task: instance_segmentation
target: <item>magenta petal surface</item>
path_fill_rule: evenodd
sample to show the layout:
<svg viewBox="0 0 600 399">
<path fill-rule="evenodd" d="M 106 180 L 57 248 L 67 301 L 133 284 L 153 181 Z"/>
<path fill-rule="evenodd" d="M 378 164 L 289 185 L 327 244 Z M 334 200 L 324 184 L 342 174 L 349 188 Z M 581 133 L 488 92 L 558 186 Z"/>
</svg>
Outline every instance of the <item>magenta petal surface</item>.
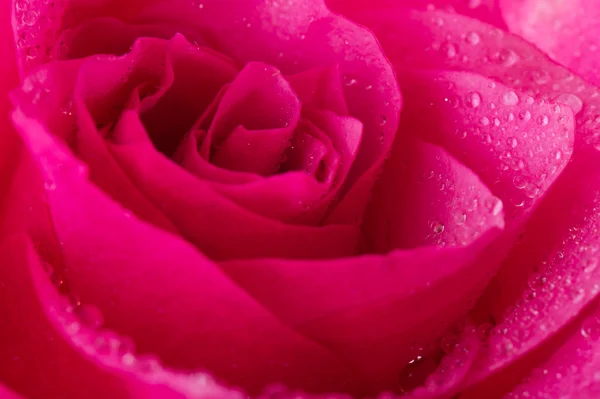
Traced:
<svg viewBox="0 0 600 399">
<path fill-rule="evenodd" d="M 200 181 L 159 153 L 148 143 L 140 143 L 111 146 L 112 152 L 123 168 L 141 191 L 168 216 L 182 234 L 211 258 L 219 259 L 270 257 L 315 258 L 330 258 L 355 254 L 358 238 L 358 230 L 355 226 L 333 225 L 320 228 L 307 226 L 294 226 L 260 216 L 242 208 L 213 189 L 209 183 Z M 123 113 L 118 129 L 140 129 L 140 121 L 133 112 Z"/>
<path fill-rule="evenodd" d="M 99 339 L 109 338 L 106 334 L 102 335 L 89 329 L 65 311 L 67 300 L 58 296 L 29 240 L 23 237 L 14 237 L 4 241 L 0 248 L 3 266 L 2 271 L 0 296 L 3 304 L 0 308 L 1 319 L 12 328 L 2 330 L 0 365 L 0 379 L 11 388 L 27 397 L 96 398 L 163 398 L 224 397 L 235 398 L 239 395 L 233 391 L 229 392 L 212 382 L 199 389 L 194 378 L 172 373 L 156 366 L 152 372 L 146 372 L 125 361 L 124 355 L 133 356 L 125 352 L 119 352 L 117 344 L 114 352 L 104 351 L 98 345 Z M 17 398 L 9 395 L 1 398 Z"/>
<path fill-rule="evenodd" d="M 501 0 L 500 4 L 509 29 L 533 43 L 555 60 L 569 68 L 580 76 L 597 85 L 600 84 L 600 55 L 599 51 L 600 39 L 597 34 L 600 29 L 600 4 L 593 0 L 579 0 L 566 2 L 557 0 L 544 1 L 534 0 Z"/>
<path fill-rule="evenodd" d="M 473 73 L 457 72 L 424 71 L 417 73 L 404 73 L 402 78 L 404 95 L 407 99 L 406 114 L 401 123 L 401 129 L 416 131 L 419 136 L 442 146 L 477 174 L 505 204 L 505 210 L 509 221 L 528 214 L 564 169 L 572 155 L 575 132 L 575 123 L 572 109 L 567 106 L 526 95 L 502 84 Z"/>
<path fill-rule="evenodd" d="M 600 314 L 599 303 L 597 298 L 586 311 L 582 317 L 570 326 L 559 348 L 544 361 L 536 367 L 529 378 L 514 390 L 504 397 L 507 399 L 513 399 L 524 398 L 533 393 L 538 397 L 596 399 L 600 394 Z"/>
<path fill-rule="evenodd" d="M 500 260 L 502 251 L 489 244 L 499 235 L 498 225 L 490 225 L 488 230 L 477 240 L 465 247 L 447 248 L 424 247 L 406 251 L 394 251 L 387 255 L 367 255 L 345 259 L 306 262 L 282 260 L 232 261 L 222 263 L 221 268 L 237 283 L 284 322 L 342 357 L 362 373 L 373 393 L 397 384 L 399 370 L 414 357 L 410 344 L 433 339 L 437 329 L 465 314 L 471 301 L 480 294 Z M 308 297 L 312 306 L 305 306 Z M 445 301 L 439 301 L 440 295 L 444 297 Z"/>
<path fill-rule="evenodd" d="M 368 243 L 366 252 L 385 253 L 394 249 L 414 248 L 426 245 L 445 247 L 463 246 L 471 243 L 493 226 L 504 227 L 502 201 L 491 193 L 476 175 L 453 158 L 440 147 L 414 139 L 404 139 L 395 143 L 394 150 L 374 191 L 363 228 L 363 233 Z M 408 135 L 411 131 L 403 131 Z"/>
<path fill-rule="evenodd" d="M 14 115 L 14 120 L 45 181 L 49 208 L 64 259 L 64 273 L 72 289 L 79 294 L 82 302 L 96 305 L 104 317 L 106 327 L 133 338 L 140 352 L 156 354 L 169 366 L 195 370 L 206 368 L 229 383 L 242 385 L 250 391 L 258 391 L 272 381 L 315 391 L 332 388 L 331 384 L 337 384 L 340 391 L 356 383 L 352 372 L 329 350 L 306 338 L 283 324 L 245 292 L 233 284 L 217 265 L 200 254 L 194 247 L 177 237 L 139 221 L 86 181 L 84 168 L 53 139 L 42 126 L 17 111 Z M 213 310 L 218 302 L 219 312 Z"/>
</svg>

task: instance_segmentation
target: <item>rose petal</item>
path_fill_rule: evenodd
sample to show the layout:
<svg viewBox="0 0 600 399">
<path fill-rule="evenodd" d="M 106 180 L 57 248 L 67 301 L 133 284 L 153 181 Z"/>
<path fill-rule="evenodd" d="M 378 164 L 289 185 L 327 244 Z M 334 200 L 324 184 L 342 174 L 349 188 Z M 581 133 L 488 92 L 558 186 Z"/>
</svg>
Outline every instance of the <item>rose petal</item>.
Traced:
<svg viewBox="0 0 600 399">
<path fill-rule="evenodd" d="M 415 389 L 405 397 L 408 399 L 434 399 L 442 397 L 450 397 L 457 392 L 461 382 L 473 366 L 473 362 L 481 346 L 480 337 L 476 328 L 469 323 L 465 328 L 460 341 L 456 342 L 450 353 L 444 357 L 435 372 L 428 376 L 424 385 Z"/>
<path fill-rule="evenodd" d="M 72 101 L 72 93 L 78 79 L 83 80 L 77 88 L 81 89 L 86 83 L 86 73 L 79 77 L 78 73 L 84 62 L 74 62 L 49 64 L 38 69 L 36 73 L 26 78 L 22 89 L 12 92 L 15 105 L 24 107 L 47 125 L 51 130 L 71 143 L 72 148 L 82 160 L 86 162 L 92 170 L 91 179 L 107 193 L 144 220 L 169 231 L 177 231 L 172 223 L 141 194 L 124 173 L 108 151 L 96 128 L 96 124 L 89 114 L 87 106 L 81 96 Z M 97 94 L 97 90 L 89 90 L 86 94 Z M 105 67 L 103 76 L 111 73 Z M 91 108 L 103 108 L 100 104 Z M 92 99 L 90 103 L 99 103 Z M 98 77 L 93 81 L 98 84 Z"/>
<path fill-rule="evenodd" d="M 328 11 L 322 0 L 294 0 L 274 8 L 268 0 L 206 0 L 200 4 L 191 0 L 155 0 L 150 2 L 129 1 L 126 5 L 114 0 L 99 0 L 85 6 L 75 2 L 69 3 L 62 22 L 52 21 L 53 27 L 73 28 L 90 16 L 114 17 L 131 24 L 173 24 L 197 29 L 198 35 L 190 34 L 189 41 L 209 42 L 211 47 L 234 58 L 240 64 L 257 61 L 277 66 L 286 76 L 315 68 L 326 68 L 337 64 L 344 83 L 344 95 L 350 114 L 364 124 L 364 137 L 358 157 L 350 173 L 349 181 L 356 182 L 330 220 L 358 220 L 368 200 L 370 190 L 393 140 L 396 131 L 401 98 L 392 70 L 382 54 L 376 40 L 369 32 Z M 43 36 L 49 41 L 54 41 L 55 35 Z M 33 62 L 45 62 L 41 58 Z M 36 13 L 45 11 L 37 8 Z"/>
<path fill-rule="evenodd" d="M 0 220 L 4 220 L 4 200 L 14 171 L 13 166 L 17 164 L 17 159 L 20 152 L 17 135 L 14 132 L 9 117 L 10 101 L 7 94 L 18 84 L 18 79 L 15 50 L 13 41 L 5 39 L 0 44 L 0 54 L 2 54 L 4 60 L 0 69 L 0 108 L 1 112 L 0 117 Z M 5 38 L 10 38 L 10 4 L 6 2 L 0 7 L 0 35 Z"/>
<path fill-rule="evenodd" d="M 355 226 L 332 225 L 323 227 L 292 226 L 251 213 L 215 191 L 209 183 L 200 181 L 158 152 L 148 143 L 139 142 L 132 144 L 111 146 L 111 151 L 122 167 L 139 188 L 177 227 L 180 232 L 212 259 L 253 258 L 268 256 L 290 258 L 330 258 L 353 255 L 357 250 L 358 230 Z M 144 129 L 134 112 L 125 112 L 115 130 L 131 131 Z"/>
<path fill-rule="evenodd" d="M 435 0 L 425 2 L 421 0 L 402 0 L 402 7 L 420 10 L 426 10 L 430 11 L 438 9 L 443 10 L 450 13 L 455 12 L 496 26 L 502 29 L 507 27 L 497 0 Z M 399 2 L 396 0 L 375 0 L 368 2 L 361 0 L 326 0 L 326 2 L 335 12 L 339 12 L 351 16 L 356 16 L 365 11 L 369 12 L 375 9 L 383 9 L 398 6 Z"/>
<path fill-rule="evenodd" d="M 476 173 L 489 188 L 504 202 L 506 215 L 509 221 L 528 214 L 560 174 L 569 161 L 573 148 L 575 124 L 572 109 L 551 102 L 537 100 L 479 75 L 463 72 L 425 71 L 401 74 L 403 92 L 407 100 L 406 115 L 401 122 L 401 132 L 405 129 L 416 132 L 421 137 L 442 146 Z"/>
<path fill-rule="evenodd" d="M 10 328 L 2 329 L 0 357 L 0 378 L 11 388 L 27 397 L 96 398 L 154 398 L 213 397 L 217 395 L 234 398 L 239 396 L 234 392 L 230 392 L 214 384 L 207 384 L 202 387 L 194 387 L 192 379 L 160 369 L 147 373 L 130 368 L 114 353 L 102 354 L 93 346 L 94 338 L 86 334 L 78 322 L 72 320 L 67 324 L 60 321 L 72 316 L 64 312 L 64 303 L 51 286 L 31 243 L 23 237 L 15 237 L 4 242 L 0 248 L 3 268 L 0 278 L 1 318 Z"/>
<path fill-rule="evenodd" d="M 215 164 L 224 168 L 264 175 L 270 175 L 277 171 L 285 150 L 289 147 L 291 139 L 300 116 L 300 102 L 290 85 L 276 68 L 260 63 L 249 63 L 239 73 L 227 89 L 220 102 L 203 143 L 204 153 L 208 153 Z"/>
<path fill-rule="evenodd" d="M 339 355 L 363 373 L 368 378 L 370 393 L 397 387 L 398 376 L 402 369 L 412 358 L 411 344 L 437 338 L 441 328 L 465 313 L 487 283 L 499 261 L 501 250 L 490 242 L 499 234 L 496 226 L 490 225 L 488 231 L 467 247 L 439 248 L 426 247 L 405 251 L 394 251 L 385 256 L 371 255 L 328 261 L 315 261 L 307 262 L 282 260 L 232 261 L 222 263 L 221 267 L 236 282 L 282 320 Z M 484 256 L 490 262 L 480 263 Z M 306 299 L 310 297 L 310 306 L 306 306 Z"/>
<path fill-rule="evenodd" d="M 3 399 L 22 399 L 23 397 L 11 391 L 7 388 L 0 384 L 0 397 Z"/>
<path fill-rule="evenodd" d="M 532 372 L 528 379 L 505 397 L 509 399 L 525 398 L 533 394 L 538 397 L 596 399 L 600 393 L 600 311 L 598 299 L 584 312 L 584 316 L 570 326 L 566 337 L 562 340 L 559 348 L 555 351 Z"/>
<path fill-rule="evenodd" d="M 589 0 L 579 0 L 566 2 L 555 0 L 548 1 L 530 0 L 500 0 L 502 12 L 511 31 L 523 37 L 533 43 L 555 60 L 569 68 L 580 76 L 597 85 L 600 84 L 600 57 L 598 52 L 600 44 L 597 33 L 600 28 L 600 7 L 597 1 Z"/>
<path fill-rule="evenodd" d="M 183 240 L 138 221 L 86 181 L 84 167 L 61 148 L 42 126 L 18 111 L 12 116 L 45 181 L 49 209 L 65 262 L 64 273 L 73 292 L 79 295 L 82 302 L 97 306 L 104 317 L 107 327 L 134 339 L 141 353 L 156 353 L 167 365 L 190 369 L 206 368 L 230 383 L 242 385 L 251 392 L 257 392 L 270 382 L 279 381 L 288 385 L 314 391 L 326 389 L 345 390 L 360 382 L 329 350 L 305 338 L 282 324 L 227 278 L 216 265 L 204 257 Z M 219 305 L 219 311 L 215 313 L 214 305 Z"/>
<path fill-rule="evenodd" d="M 476 307 L 475 314 L 485 318 L 490 313 L 497 321 L 496 333 L 490 340 L 489 349 L 481 353 L 467 383 L 472 384 L 483 380 L 492 373 L 505 369 L 493 380 L 476 389 L 488 390 L 494 386 L 502 386 L 508 389 L 524 376 L 535 362 L 527 359 L 527 354 L 533 352 L 574 318 L 600 291 L 598 260 L 598 233 L 600 226 L 597 213 L 600 188 L 597 183 L 600 171 L 600 160 L 595 152 L 581 152 L 580 157 L 574 160 L 557 181 L 522 234 L 522 240 L 512 251 L 501 270 Z M 551 353 L 551 349 L 545 348 L 542 353 Z M 506 309 L 510 304 L 518 307 Z"/>
<path fill-rule="evenodd" d="M 431 69 L 439 69 L 469 71 L 492 79 L 514 89 L 541 99 L 554 101 L 571 107 L 576 115 L 578 133 L 576 137 L 576 147 L 583 145 L 599 146 L 600 140 L 599 128 L 600 124 L 600 97 L 598 89 L 552 61 L 543 53 L 524 40 L 478 21 L 460 16 L 437 11 L 427 13 L 395 8 L 381 12 L 362 15 L 360 21 L 373 29 L 384 48 L 386 54 L 398 70 Z M 466 39 L 465 32 L 475 33 L 479 38 L 478 44 L 472 45 Z"/>
<path fill-rule="evenodd" d="M 363 233 L 368 243 L 365 253 L 386 253 L 391 250 L 413 248 L 426 245 L 445 247 L 463 246 L 471 243 L 493 226 L 504 227 L 503 204 L 472 172 L 439 147 L 410 138 L 396 141 L 391 157 L 373 193 L 363 228 Z M 402 134 L 413 136 L 406 129 Z"/>
<path fill-rule="evenodd" d="M 194 175 L 201 179 L 224 184 L 240 184 L 254 182 L 263 180 L 262 176 L 257 175 L 245 172 L 239 172 L 223 169 L 212 164 L 205 159 L 199 152 L 200 144 L 206 134 L 206 130 L 197 129 L 193 129 L 181 142 L 179 147 L 173 156 L 173 160 L 180 164 L 184 168 Z"/>
</svg>

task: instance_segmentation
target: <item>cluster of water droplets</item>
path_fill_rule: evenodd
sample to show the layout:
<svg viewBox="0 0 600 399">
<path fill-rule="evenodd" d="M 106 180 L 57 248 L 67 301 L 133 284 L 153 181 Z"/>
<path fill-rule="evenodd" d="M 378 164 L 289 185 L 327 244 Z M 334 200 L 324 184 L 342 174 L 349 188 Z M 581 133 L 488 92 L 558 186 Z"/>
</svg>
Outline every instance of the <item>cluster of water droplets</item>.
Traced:
<svg viewBox="0 0 600 399">
<path fill-rule="evenodd" d="M 594 207 L 589 210 L 585 225 L 570 227 L 559 248 L 547 255 L 534 269 L 529 276 L 527 287 L 515 304 L 506 310 L 503 318 L 491 331 L 488 351 L 480 358 L 482 370 L 492 364 L 505 364 L 521 354 L 526 352 L 541 339 L 551 335 L 564 326 L 572 315 L 576 314 L 600 292 L 600 283 L 598 279 L 600 251 L 600 244 L 594 239 L 600 231 L 598 214 L 600 207 Z M 586 339 L 594 341 L 600 340 L 600 320 L 595 316 L 583 322 L 580 333 Z"/>
<path fill-rule="evenodd" d="M 14 3 L 14 14 L 17 50 L 24 55 L 23 59 L 29 65 L 34 65 L 55 57 L 58 51 L 65 50 L 59 45 L 55 45 L 54 41 L 58 35 L 58 31 L 62 14 L 65 6 L 65 0 L 16 0 Z"/>
<path fill-rule="evenodd" d="M 56 290 L 62 295 L 58 306 L 50 309 L 51 315 L 58 321 L 75 345 L 91 356 L 101 358 L 104 364 L 119 369 L 124 369 L 135 373 L 145 381 L 152 384 L 163 384 L 179 391 L 187 393 L 190 397 L 196 397 L 212 390 L 222 390 L 235 397 L 242 397 L 241 393 L 227 390 L 219 386 L 207 373 L 184 373 L 172 372 L 164 368 L 157 357 L 153 355 L 136 355 L 134 342 L 128 337 L 120 336 L 109 330 L 103 328 L 104 320 L 102 313 L 98 308 L 84 303 L 75 295 L 71 291 L 68 282 L 60 271 L 54 269 L 51 265 L 44 263 L 44 268 Z"/>
<path fill-rule="evenodd" d="M 448 10 L 431 6 L 419 16 L 415 15 L 405 29 L 411 29 L 411 33 L 404 32 L 396 23 L 373 25 L 375 32 L 380 34 L 388 55 L 394 62 L 407 68 L 428 68 L 471 71 L 493 79 L 537 99 L 564 104 L 574 110 L 579 133 L 578 138 L 579 143 L 589 145 L 600 150 L 600 91 L 558 64 L 549 63 L 546 55 L 517 37 L 498 29 L 486 26 Z M 414 37 L 414 29 L 428 32 L 428 36 L 407 42 L 407 37 Z M 403 45 L 392 46 L 395 42 Z M 416 22 L 419 17 L 423 22 Z M 523 118 L 528 118 L 526 113 Z"/>
</svg>

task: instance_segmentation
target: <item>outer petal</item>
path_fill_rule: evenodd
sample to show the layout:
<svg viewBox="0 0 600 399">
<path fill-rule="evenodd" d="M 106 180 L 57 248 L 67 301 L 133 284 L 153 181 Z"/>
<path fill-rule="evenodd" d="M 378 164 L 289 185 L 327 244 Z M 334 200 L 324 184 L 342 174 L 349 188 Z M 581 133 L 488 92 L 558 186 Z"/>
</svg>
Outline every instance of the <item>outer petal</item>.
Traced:
<svg viewBox="0 0 600 399">
<path fill-rule="evenodd" d="M 558 180 L 550 189 L 535 218 L 523 233 L 525 242 L 518 244 L 474 313 L 482 320 L 488 321 L 490 313 L 498 319 L 508 304 L 513 304 L 522 293 L 525 298 L 532 298 L 529 292 L 523 293 L 529 271 L 535 268 L 550 271 L 558 268 L 591 284 L 582 286 L 585 292 L 582 297 L 570 288 L 565 296 L 560 291 L 549 299 L 528 301 L 523 310 L 509 317 L 507 326 L 503 321 L 496 331 L 511 331 L 510 338 L 499 336 L 490 341 L 489 350 L 484 351 L 474 367 L 470 383 L 477 382 L 513 362 L 515 368 L 509 368 L 496 379 L 490 379 L 482 393 L 498 392 L 499 387 L 509 387 L 525 375 L 532 366 L 532 362 L 514 363 L 517 359 L 549 338 L 577 314 L 584 304 L 595 295 L 594 280 L 585 279 L 586 262 L 598 258 L 593 252 L 581 257 L 578 252 L 581 247 L 586 254 L 596 240 L 595 204 L 597 200 L 596 186 L 599 157 L 595 149 L 600 118 L 596 122 L 596 114 L 600 108 L 598 91 L 563 68 L 554 64 L 538 51 L 519 39 L 473 20 L 438 12 L 431 14 L 415 12 L 400 12 L 376 13 L 365 19 L 367 25 L 374 29 L 392 61 L 400 70 L 413 68 L 465 70 L 491 77 L 508 86 L 545 99 L 550 99 L 570 106 L 576 115 L 577 130 L 574 155 Z M 556 280 L 577 288 L 573 277 L 566 279 L 562 273 L 556 274 Z M 479 40 L 469 39 L 465 32 L 475 32 Z M 560 214 L 560 222 L 554 218 Z M 475 392 L 473 397 L 482 397 Z M 554 300 L 559 301 L 554 308 Z"/>
<path fill-rule="evenodd" d="M 359 369 L 368 379 L 371 394 L 395 386 L 400 372 L 415 355 L 411 345 L 415 342 L 421 343 L 437 337 L 442 332 L 437 329 L 455 320 L 468 310 L 469 302 L 478 296 L 490 277 L 499 256 L 498 248 L 485 249 L 498 234 L 493 229 L 471 246 L 458 248 L 424 248 L 411 251 L 396 251 L 386 256 L 365 256 L 326 262 L 300 262 L 276 260 L 225 262 L 221 266 L 234 280 L 288 324 L 337 353 Z M 489 268 L 480 266 L 482 256 L 489 256 Z"/>
<path fill-rule="evenodd" d="M 475 308 L 474 314 L 486 319 L 490 313 L 497 322 L 494 333 L 490 338 L 489 348 L 479 355 L 472 373 L 468 379 L 469 385 L 481 381 L 493 373 L 498 374 L 474 388 L 469 397 L 477 397 L 491 390 L 501 393 L 498 387 L 509 388 L 527 375 L 530 369 L 553 351 L 562 340 L 560 330 L 569 324 L 600 292 L 599 257 L 600 250 L 598 209 L 600 209 L 600 163 L 595 150 L 583 153 L 571 163 L 555 184 L 522 234 L 522 240 L 512 251 L 500 272 Z"/>
<path fill-rule="evenodd" d="M 544 100 L 550 100 L 570 106 L 576 115 L 577 128 L 576 145 L 595 145 L 600 142 L 599 128 L 600 124 L 600 95 L 598 89 L 547 58 L 547 56 L 520 38 L 475 20 L 439 11 L 426 12 L 410 11 L 400 8 L 378 12 L 357 16 L 358 21 L 373 29 L 391 62 L 399 73 L 400 84 L 403 85 L 402 71 L 420 69 L 450 70 L 472 72 L 492 79 L 514 89 Z"/>
<path fill-rule="evenodd" d="M 510 30 L 520 35 L 533 43 L 548 54 L 555 60 L 568 67 L 576 73 L 596 85 L 600 84 L 600 39 L 597 34 L 600 29 L 600 4 L 593 0 L 577 0 L 573 1 L 549 0 L 500 0 L 503 14 Z"/>
<path fill-rule="evenodd" d="M 558 350 L 553 353 L 541 364 L 534 371 L 531 376 L 512 392 L 506 396 L 506 399 L 535 398 L 595 399 L 600 395 L 600 310 L 599 301 L 595 300 L 579 319 L 570 326 Z"/>
<path fill-rule="evenodd" d="M 454 12 L 477 19 L 504 29 L 506 25 L 497 0 L 435 0 L 431 1 L 413 0 L 374 0 L 370 1 L 364 0 L 326 0 L 326 2 L 333 11 L 348 15 L 353 16 L 376 9 L 396 8 L 400 2 L 403 7 L 421 10 L 430 10 L 440 9 L 449 12 Z"/>
<path fill-rule="evenodd" d="M 0 379 L 16 391 L 30 398 L 58 397 L 63 398 L 157 398 L 228 397 L 235 399 L 238 395 L 209 382 L 199 387 L 198 380 L 166 371 L 157 366 L 152 372 L 131 367 L 131 356 L 122 358 L 128 352 L 114 352 L 102 353 L 96 344 L 102 336 L 81 325 L 65 312 L 65 301 L 58 297 L 48 278 L 30 242 L 21 236 L 5 241 L 0 247 L 1 266 L 0 283 L 0 314 L 4 325 L 0 342 Z M 6 398 L 0 389 L 0 397 Z"/>
<path fill-rule="evenodd" d="M 512 221 L 518 217 L 527 216 L 566 166 L 572 153 L 575 134 L 575 123 L 572 110 L 568 107 L 546 101 L 538 100 L 476 74 L 462 72 L 422 71 L 403 74 L 403 93 L 408 100 L 401 126 L 401 132 L 405 130 L 418 132 L 419 136 L 443 146 L 462 162 L 473 170 L 504 203 L 508 220 Z"/>
<path fill-rule="evenodd" d="M 206 368 L 228 382 L 241 385 L 255 393 L 269 383 L 275 381 L 314 391 L 326 389 L 345 390 L 358 382 L 353 373 L 332 353 L 283 325 L 228 279 L 215 264 L 205 258 L 185 241 L 140 222 L 86 181 L 84 168 L 56 143 L 42 126 L 17 111 L 14 120 L 44 179 L 49 208 L 65 265 L 53 265 L 65 276 L 73 292 L 79 294 L 82 302 L 97 305 L 104 317 L 107 327 L 133 338 L 141 353 L 155 353 L 169 365 L 189 369 Z"/>
</svg>

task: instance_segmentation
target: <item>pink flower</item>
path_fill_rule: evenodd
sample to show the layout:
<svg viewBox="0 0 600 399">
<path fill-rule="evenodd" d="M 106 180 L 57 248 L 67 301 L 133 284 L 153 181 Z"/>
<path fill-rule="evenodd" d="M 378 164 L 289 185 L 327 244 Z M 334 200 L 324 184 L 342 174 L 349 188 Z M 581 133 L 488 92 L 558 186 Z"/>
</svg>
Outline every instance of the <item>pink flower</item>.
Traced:
<svg viewBox="0 0 600 399">
<path fill-rule="evenodd" d="M 600 393 L 600 267 L 600 102 L 596 56 L 599 7 L 591 1 L 578 0 L 575 6 L 548 0 L 437 0 L 426 4 L 420 0 L 16 0 L 1 10 L 6 31 L 10 12 L 16 46 L 3 47 L 2 104 L 4 112 L 0 142 L 0 266 L 0 382 L 0 397 L 118 398 L 369 397 L 405 394 L 414 398 L 556 398 L 596 398 Z"/>
</svg>

